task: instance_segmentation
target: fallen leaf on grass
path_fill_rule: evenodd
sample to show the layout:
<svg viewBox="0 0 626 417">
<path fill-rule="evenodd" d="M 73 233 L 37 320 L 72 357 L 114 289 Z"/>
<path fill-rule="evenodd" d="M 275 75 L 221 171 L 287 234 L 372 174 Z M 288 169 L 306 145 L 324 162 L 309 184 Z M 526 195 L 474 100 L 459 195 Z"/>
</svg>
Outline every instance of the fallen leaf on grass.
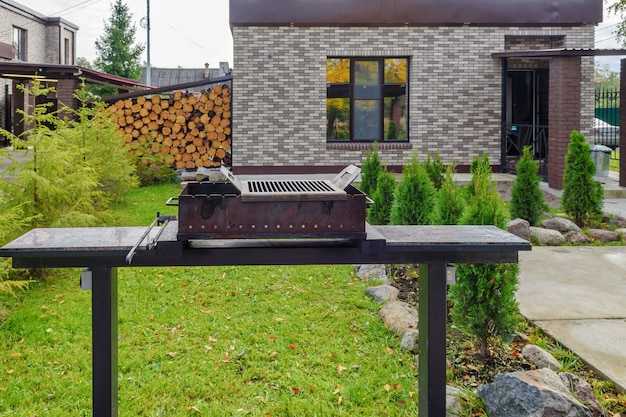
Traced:
<svg viewBox="0 0 626 417">
<path fill-rule="evenodd" d="M 218 340 L 212 337 L 208 337 L 210 338 L 208 339 L 210 343 L 217 343 L 218 341 Z"/>
<path fill-rule="evenodd" d="M 386 347 L 387 352 L 391 355 L 395 354 L 394 353 L 393 349 L 390 347 Z"/>
<path fill-rule="evenodd" d="M 173 358 L 177 355 L 175 354 L 177 353 L 169 351 L 165 353 L 167 354 L 165 355 L 171 356 L 169 357 Z"/>
<path fill-rule="evenodd" d="M 197 407 L 193 406 L 189 408 L 188 411 L 192 412 L 201 413 L 201 412 Z"/>
<path fill-rule="evenodd" d="M 339 375 L 343 375 L 344 371 L 348 370 L 347 369 L 347 368 L 341 365 L 338 365 L 338 373 Z"/>
<path fill-rule="evenodd" d="M 292 350 L 295 350 L 296 349 L 296 345 L 292 343 L 293 344 L 288 345 L 288 348 Z"/>
<path fill-rule="evenodd" d="M 300 388 L 296 387 L 291 387 L 291 391 L 295 394 L 297 394 L 295 395 L 301 394 L 302 390 Z"/>
<path fill-rule="evenodd" d="M 272 351 L 269 355 L 269 358 L 274 358 L 278 353 L 276 351 Z"/>
<path fill-rule="evenodd" d="M 392 387 L 388 384 L 386 384 L 384 385 L 384 389 L 386 392 L 390 392 L 391 388 Z"/>
</svg>

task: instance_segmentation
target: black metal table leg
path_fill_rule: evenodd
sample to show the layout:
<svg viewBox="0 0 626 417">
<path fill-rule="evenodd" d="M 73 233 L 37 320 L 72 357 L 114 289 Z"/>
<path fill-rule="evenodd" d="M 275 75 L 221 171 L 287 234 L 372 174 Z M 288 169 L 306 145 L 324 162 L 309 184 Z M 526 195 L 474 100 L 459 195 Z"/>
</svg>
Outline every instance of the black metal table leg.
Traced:
<svg viewBox="0 0 626 417">
<path fill-rule="evenodd" d="M 418 413 L 420 417 L 432 417 L 445 416 L 446 412 L 446 318 L 447 314 L 446 295 L 446 273 L 447 263 L 438 262 L 431 264 L 419 264 L 419 353 L 418 386 Z"/>
<path fill-rule="evenodd" d="M 91 268 L 92 272 L 92 358 L 93 382 L 92 386 L 93 412 L 93 417 L 118 417 L 118 411 L 118 304 L 117 293 L 118 289 L 117 278 L 117 268 L 101 267 L 99 268 Z"/>
</svg>

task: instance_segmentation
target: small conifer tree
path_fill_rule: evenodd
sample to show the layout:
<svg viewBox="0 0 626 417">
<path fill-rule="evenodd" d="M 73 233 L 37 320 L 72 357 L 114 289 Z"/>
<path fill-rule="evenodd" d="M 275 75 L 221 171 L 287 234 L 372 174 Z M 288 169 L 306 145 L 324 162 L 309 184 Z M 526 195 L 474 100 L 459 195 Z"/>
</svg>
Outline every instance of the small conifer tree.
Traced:
<svg viewBox="0 0 626 417">
<path fill-rule="evenodd" d="M 584 135 L 577 131 L 572 131 L 570 137 L 570 142 L 568 145 L 568 151 L 566 155 L 565 168 L 563 182 L 563 191 L 560 202 L 566 213 L 572 217 L 574 222 L 580 227 L 584 226 L 593 216 L 602 212 L 603 194 L 603 190 L 600 182 L 594 180 L 595 168 L 590 151 L 590 147 L 586 140 Z"/>
<path fill-rule="evenodd" d="M 435 211 L 433 223 L 439 225 L 456 225 L 461 217 L 466 206 L 466 202 L 462 192 L 454 180 L 453 174 L 454 172 L 454 166 L 447 166 L 445 170 L 445 174 L 442 185 L 437 194 L 435 206 Z"/>
<path fill-rule="evenodd" d="M 424 166 L 432 182 L 436 189 L 440 189 L 444 179 L 444 168 L 443 163 L 438 152 L 437 152 L 432 159 L 430 153 L 427 154 L 427 158 L 424 164 Z"/>
<path fill-rule="evenodd" d="M 369 195 L 373 194 L 376 189 L 376 185 L 378 177 L 383 170 L 383 168 L 378 155 L 378 145 L 375 141 L 372 148 L 367 150 L 366 157 L 361 169 L 361 180 L 360 189 L 364 194 Z"/>
<path fill-rule="evenodd" d="M 521 218 L 526 220 L 532 225 L 537 225 L 545 209 L 545 203 L 543 193 L 539 187 L 540 177 L 537 175 L 538 171 L 538 163 L 532 159 L 531 147 L 524 147 L 522 156 L 516 165 L 517 171 L 517 175 L 511 193 L 510 211 L 513 218 Z"/>
<path fill-rule="evenodd" d="M 370 224 L 381 225 L 389 224 L 390 220 L 390 215 L 394 197 L 394 192 L 396 185 L 395 176 L 385 170 L 379 174 L 376 189 L 373 194 L 372 199 L 374 203 L 372 207 L 368 209 L 367 219 Z"/>
<path fill-rule="evenodd" d="M 515 297 L 518 281 L 519 264 L 462 264 L 457 266 L 457 283 L 449 289 L 453 306 L 452 317 L 455 324 L 461 329 L 474 337 L 479 355 L 483 358 L 489 356 L 489 345 L 492 338 L 505 337 L 512 333 L 519 310 Z M 460 221 L 463 225 L 494 225 L 504 230 L 508 216 L 506 207 L 498 194 L 492 181 L 488 158 L 483 157 L 476 163 L 473 178 L 474 193 L 465 212 Z"/>
<path fill-rule="evenodd" d="M 404 167 L 403 172 L 403 176 L 396 188 L 390 216 L 390 223 L 397 225 L 427 225 L 432 223 L 432 216 L 435 200 L 436 190 L 423 165 L 414 156 L 411 164 Z"/>
</svg>

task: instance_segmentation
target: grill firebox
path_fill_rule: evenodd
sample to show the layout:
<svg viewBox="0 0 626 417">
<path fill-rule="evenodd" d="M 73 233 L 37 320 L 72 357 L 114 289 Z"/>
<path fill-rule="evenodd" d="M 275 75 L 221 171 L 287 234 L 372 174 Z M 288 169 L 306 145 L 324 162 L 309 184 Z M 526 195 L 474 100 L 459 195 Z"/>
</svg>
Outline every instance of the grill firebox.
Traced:
<svg viewBox="0 0 626 417">
<path fill-rule="evenodd" d="M 191 182 L 186 184 L 178 198 L 178 236 L 179 240 L 202 239 L 259 238 L 339 238 L 362 239 L 366 237 L 365 224 L 367 196 L 349 183 L 361 172 L 357 167 L 349 166 L 332 181 L 322 180 L 259 180 L 241 181 L 228 171 L 224 172 L 230 182 Z"/>
</svg>

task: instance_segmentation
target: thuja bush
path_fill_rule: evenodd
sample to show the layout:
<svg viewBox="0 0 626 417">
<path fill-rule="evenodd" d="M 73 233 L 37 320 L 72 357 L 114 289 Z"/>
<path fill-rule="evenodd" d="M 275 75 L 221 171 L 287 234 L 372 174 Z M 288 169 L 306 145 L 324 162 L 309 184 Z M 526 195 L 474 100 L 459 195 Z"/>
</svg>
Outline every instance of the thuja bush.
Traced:
<svg viewBox="0 0 626 417">
<path fill-rule="evenodd" d="M 396 188 L 390 215 L 390 223 L 397 225 L 424 225 L 431 224 L 436 190 L 423 165 L 414 156 L 411 164 L 407 165 L 403 168 L 403 176 Z"/>
<path fill-rule="evenodd" d="M 372 148 L 367 150 L 366 157 L 361 169 L 361 180 L 360 187 L 361 191 L 367 195 L 373 194 L 376 189 L 377 181 L 378 177 L 383 170 L 378 153 L 378 145 L 375 141 Z"/>
<path fill-rule="evenodd" d="M 456 225 L 460 219 L 466 206 L 466 201 L 460 187 L 456 184 L 453 176 L 454 170 L 454 166 L 446 166 L 444 178 L 435 200 L 435 209 L 433 223 L 440 225 Z"/>
<path fill-rule="evenodd" d="M 490 342 L 496 338 L 504 338 L 513 333 L 519 312 L 515 296 L 518 283 L 518 264 L 462 264 L 457 266 L 457 282 L 450 290 L 450 297 L 453 305 L 452 316 L 454 323 L 462 330 L 475 338 L 477 353 L 484 358 L 490 355 Z M 469 200 L 467 209 L 460 220 L 461 225 L 493 225 L 505 229 L 508 215 L 505 205 L 491 180 L 491 172 L 488 158 L 483 157 L 475 164 L 473 178 L 473 197 Z"/>
<path fill-rule="evenodd" d="M 442 161 L 438 152 L 431 158 L 430 152 L 427 154 L 427 158 L 424 164 L 424 166 L 428 175 L 436 189 L 440 189 L 444 179 L 444 166 Z"/>
<path fill-rule="evenodd" d="M 395 176 L 385 170 L 379 174 L 376 189 L 372 196 L 373 206 L 368 209 L 367 219 L 370 224 L 384 225 L 389 224 L 391 209 L 393 203 L 396 184 Z"/>
<path fill-rule="evenodd" d="M 603 194 L 603 190 L 600 182 L 594 180 L 595 168 L 590 151 L 590 147 L 586 140 L 584 135 L 577 131 L 572 131 L 570 137 L 570 142 L 568 145 L 568 151 L 566 155 L 565 168 L 563 182 L 563 192 L 560 201 L 561 205 L 567 214 L 571 216 L 574 222 L 581 227 L 585 225 L 591 220 L 593 216 L 602 212 Z"/>
<path fill-rule="evenodd" d="M 539 183 L 541 179 L 538 175 L 538 163 L 532 159 L 531 147 L 524 147 L 522 156 L 516 165 L 517 173 L 515 181 L 511 191 L 510 213 L 513 218 L 521 218 L 526 220 L 532 225 L 537 225 L 546 207 L 543 194 L 539 187 Z"/>
</svg>

